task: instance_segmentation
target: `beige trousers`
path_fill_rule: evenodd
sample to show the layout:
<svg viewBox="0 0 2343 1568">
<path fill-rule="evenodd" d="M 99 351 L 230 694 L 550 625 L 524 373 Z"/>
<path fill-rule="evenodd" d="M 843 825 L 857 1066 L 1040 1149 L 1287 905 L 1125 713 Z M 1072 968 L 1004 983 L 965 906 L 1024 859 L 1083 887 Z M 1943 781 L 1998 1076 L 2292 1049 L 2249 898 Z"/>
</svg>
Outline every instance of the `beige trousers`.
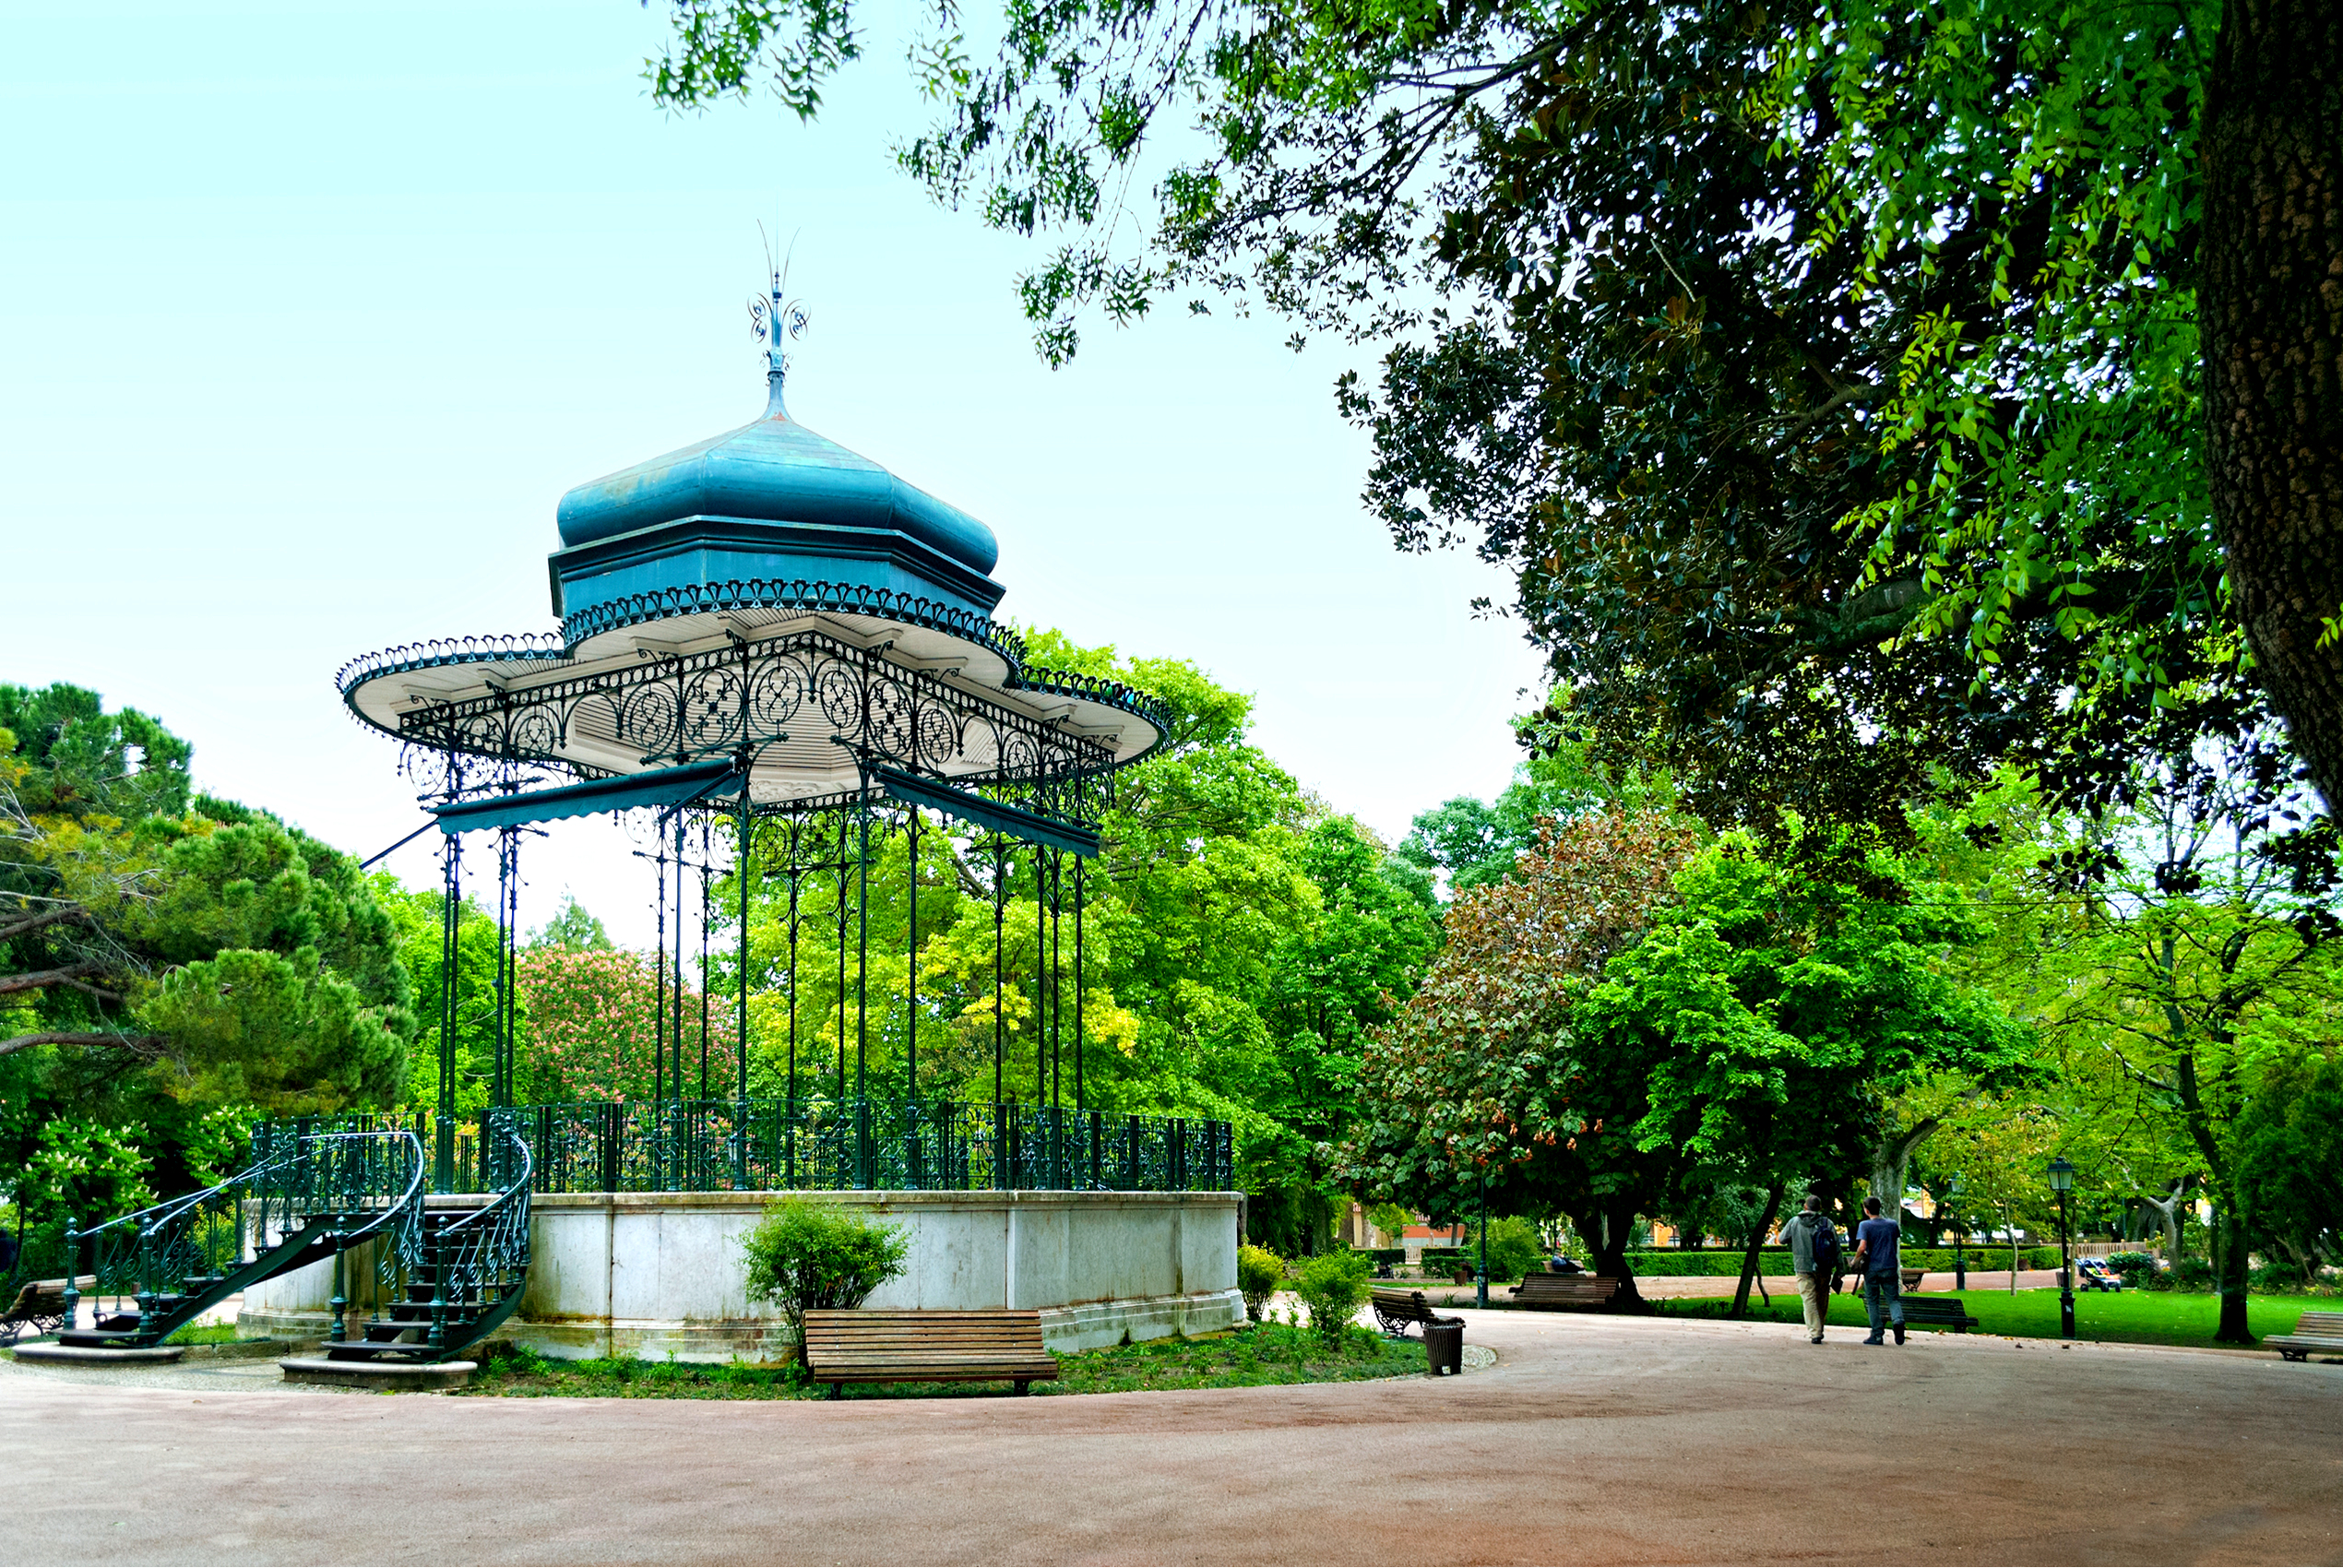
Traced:
<svg viewBox="0 0 2343 1568">
<path fill-rule="evenodd" d="M 1824 1336 L 1827 1298 L 1824 1276 L 1809 1272 L 1795 1275 L 1803 1310 L 1805 1328 L 1810 1338 L 1819 1340 Z"/>
</svg>

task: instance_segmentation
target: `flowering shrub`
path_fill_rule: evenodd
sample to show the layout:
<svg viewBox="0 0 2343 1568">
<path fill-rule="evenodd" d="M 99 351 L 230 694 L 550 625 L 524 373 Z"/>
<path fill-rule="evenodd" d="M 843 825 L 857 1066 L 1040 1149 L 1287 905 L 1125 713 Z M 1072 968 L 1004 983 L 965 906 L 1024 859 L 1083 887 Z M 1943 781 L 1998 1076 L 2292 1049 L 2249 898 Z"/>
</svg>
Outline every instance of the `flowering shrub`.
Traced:
<svg viewBox="0 0 2343 1568">
<path fill-rule="evenodd" d="M 519 982 L 526 1004 L 526 1024 L 518 1052 L 518 1081 L 529 1098 L 542 1102 L 648 1099 L 654 1089 L 657 1022 L 662 1014 L 656 956 L 631 951 L 547 947 L 524 952 L 519 958 Z M 729 998 L 716 997 L 708 1010 L 708 1093 L 726 1099 L 734 1092 L 736 1027 Z M 689 1093 L 698 1090 L 701 998 L 687 980 L 683 992 L 684 1083 Z M 674 1005 L 673 980 L 670 976 L 665 1006 Z"/>
</svg>

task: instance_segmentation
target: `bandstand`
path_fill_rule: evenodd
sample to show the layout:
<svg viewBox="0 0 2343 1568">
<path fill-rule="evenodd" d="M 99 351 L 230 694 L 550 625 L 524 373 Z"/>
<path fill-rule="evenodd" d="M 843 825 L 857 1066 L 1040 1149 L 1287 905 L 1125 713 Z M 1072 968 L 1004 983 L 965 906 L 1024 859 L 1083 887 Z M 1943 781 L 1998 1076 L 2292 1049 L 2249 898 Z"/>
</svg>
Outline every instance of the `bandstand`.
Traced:
<svg viewBox="0 0 2343 1568">
<path fill-rule="evenodd" d="M 485 1109 L 462 1104 L 458 987 L 441 986 L 436 1107 L 421 1112 L 279 1122 L 256 1130 L 253 1170 L 179 1214 L 116 1222 L 112 1255 L 161 1249 L 193 1271 L 169 1311 L 139 1313 L 141 1343 L 202 1292 L 239 1279 L 246 1328 L 326 1335 L 333 1358 L 429 1361 L 496 1332 L 551 1353 L 756 1357 L 779 1351 L 779 1317 L 745 1297 L 738 1242 L 774 1191 L 818 1191 L 909 1227 L 909 1271 L 872 1298 L 873 1306 L 1040 1308 L 1052 1345 L 1065 1349 L 1241 1322 L 1231 1129 L 1219 1122 L 1110 1113 L 1095 1103 L 1087 1072 L 1085 894 L 1117 775 L 1161 743 L 1167 721 L 1146 697 L 1119 684 L 1038 669 L 993 612 L 1003 595 L 990 529 L 792 420 L 784 402 L 785 345 L 804 323 L 776 282 L 751 305 L 767 374 L 767 407 L 755 422 L 576 488 L 562 499 L 549 572 L 557 632 L 423 644 L 353 659 L 337 680 L 356 719 L 392 739 L 436 831 L 445 896 L 444 974 L 456 974 L 463 899 L 492 909 L 501 932 Z M 648 1099 L 517 1104 L 518 887 L 534 825 L 607 813 L 626 826 L 656 886 L 659 997 Z M 890 856 L 949 874 L 993 926 L 990 1099 L 962 1053 L 951 1077 L 922 1076 L 922 966 L 873 951 L 873 873 Z M 232 1258 L 192 1241 L 197 1211 L 239 1216 Z M 759 888 L 787 935 L 775 951 L 751 952 L 752 895 Z M 1011 1039 L 1005 993 L 1019 984 L 1023 1028 Z M 909 897 L 909 954 L 920 953 L 919 897 Z M 731 1012 L 729 1052 L 709 1013 Z"/>
</svg>

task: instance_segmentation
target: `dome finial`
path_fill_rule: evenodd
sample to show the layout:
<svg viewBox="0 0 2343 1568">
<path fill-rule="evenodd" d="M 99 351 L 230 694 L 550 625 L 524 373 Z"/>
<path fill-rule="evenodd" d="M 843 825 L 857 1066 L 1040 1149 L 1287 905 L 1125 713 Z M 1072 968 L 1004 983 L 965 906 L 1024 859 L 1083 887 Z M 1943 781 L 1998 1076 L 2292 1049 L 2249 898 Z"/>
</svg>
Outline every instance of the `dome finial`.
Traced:
<svg viewBox="0 0 2343 1568">
<path fill-rule="evenodd" d="M 782 388 L 789 365 L 782 339 L 797 339 L 805 333 L 809 317 L 798 301 L 785 301 L 789 263 L 794 250 L 795 233 L 778 267 L 774 265 L 769 238 L 759 220 L 760 237 L 765 240 L 769 285 L 769 299 L 752 295 L 747 306 L 752 322 L 752 337 L 765 348 L 768 390 L 767 418 L 786 418 Z"/>
</svg>

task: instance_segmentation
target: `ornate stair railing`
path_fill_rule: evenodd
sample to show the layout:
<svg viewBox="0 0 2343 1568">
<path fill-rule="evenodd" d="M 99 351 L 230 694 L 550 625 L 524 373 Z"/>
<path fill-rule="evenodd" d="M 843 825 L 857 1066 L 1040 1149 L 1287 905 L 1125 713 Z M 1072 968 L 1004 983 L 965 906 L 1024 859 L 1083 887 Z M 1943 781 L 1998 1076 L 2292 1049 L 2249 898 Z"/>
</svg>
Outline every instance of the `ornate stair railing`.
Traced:
<svg viewBox="0 0 2343 1568">
<path fill-rule="evenodd" d="M 256 1138 L 254 1163 L 220 1184 L 134 1212 L 82 1232 L 66 1221 L 65 1343 L 134 1348 L 155 1344 L 220 1301 L 267 1278 L 384 1237 L 396 1246 L 419 1222 L 424 1172 L 421 1145 L 410 1132 L 394 1131 Z M 95 1300 L 135 1301 L 137 1313 L 101 1313 L 91 1333 L 73 1333 L 83 1278 Z"/>
<path fill-rule="evenodd" d="M 451 1358 L 492 1333 L 515 1312 L 525 1290 L 530 1257 L 530 1219 L 533 1160 L 517 1112 L 494 1109 L 483 1117 L 482 1161 L 494 1195 L 479 1209 L 425 1208 L 397 1249 L 386 1249 L 381 1260 L 385 1292 L 383 1315 L 367 1321 L 360 1338 L 351 1339 L 338 1310 L 328 1360 L 427 1362 Z"/>
</svg>

